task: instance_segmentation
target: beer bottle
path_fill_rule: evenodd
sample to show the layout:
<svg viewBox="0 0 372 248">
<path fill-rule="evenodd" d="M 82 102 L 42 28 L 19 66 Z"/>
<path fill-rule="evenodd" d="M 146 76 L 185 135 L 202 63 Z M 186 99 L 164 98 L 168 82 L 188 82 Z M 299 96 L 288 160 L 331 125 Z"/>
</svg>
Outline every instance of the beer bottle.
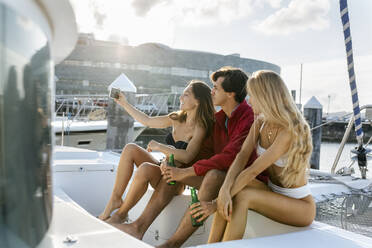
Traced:
<svg viewBox="0 0 372 248">
<path fill-rule="evenodd" d="M 190 206 L 191 205 L 195 203 L 199 202 L 197 194 L 195 188 L 191 187 L 191 202 Z M 200 216 L 196 218 L 193 218 L 191 214 L 191 218 L 192 226 L 195 227 L 202 226 L 203 224 L 203 222 L 197 222 L 197 218 L 198 219 L 202 217 Z"/>
<path fill-rule="evenodd" d="M 174 154 L 170 154 L 169 161 L 168 159 L 168 163 L 167 165 L 171 167 L 176 167 L 174 161 Z M 171 185 L 175 185 L 176 183 L 176 181 L 172 181 L 167 184 Z"/>
</svg>

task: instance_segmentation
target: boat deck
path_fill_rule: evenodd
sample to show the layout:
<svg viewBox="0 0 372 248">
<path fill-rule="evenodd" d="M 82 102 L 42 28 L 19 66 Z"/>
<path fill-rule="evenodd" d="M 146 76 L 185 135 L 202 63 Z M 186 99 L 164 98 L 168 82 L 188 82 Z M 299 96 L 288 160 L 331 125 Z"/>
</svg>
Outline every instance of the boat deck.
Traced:
<svg viewBox="0 0 372 248">
<path fill-rule="evenodd" d="M 132 241 L 133 247 L 147 247 L 162 244 L 174 233 L 183 214 L 187 208 L 190 200 L 189 191 L 185 190 L 183 194 L 175 197 L 149 228 L 142 241 L 138 241 L 94 217 L 100 214 L 109 199 L 115 178 L 120 155 L 112 152 L 97 152 L 84 149 L 65 147 L 57 147 L 54 152 L 53 174 L 55 193 L 55 208 L 50 237 L 57 243 L 62 242 L 69 234 L 79 238 L 76 247 L 104 247 L 103 243 L 110 240 L 117 242 L 127 244 Z M 298 247 L 327 247 L 331 246 L 344 247 L 372 247 L 372 239 L 367 237 L 343 230 L 339 228 L 320 223 L 315 221 L 310 227 L 301 228 L 285 225 L 271 220 L 253 211 L 249 211 L 249 217 L 245 235 L 243 240 L 226 243 L 213 244 L 213 247 Z M 311 183 L 310 186 L 315 198 L 321 200 L 327 194 L 341 194 L 350 190 L 345 184 Z M 210 217 L 201 228 L 192 235 L 184 245 L 184 247 L 190 247 L 206 244 L 212 220 Z M 153 193 L 153 189 L 150 186 L 144 196 L 129 213 L 129 219 L 134 220 L 140 215 Z M 102 241 L 91 242 L 88 237 L 92 234 L 92 240 L 96 239 L 95 234 L 103 234 Z M 70 227 L 68 223 L 82 223 L 81 225 Z M 162 154 L 154 153 L 154 157 L 161 158 Z"/>
</svg>

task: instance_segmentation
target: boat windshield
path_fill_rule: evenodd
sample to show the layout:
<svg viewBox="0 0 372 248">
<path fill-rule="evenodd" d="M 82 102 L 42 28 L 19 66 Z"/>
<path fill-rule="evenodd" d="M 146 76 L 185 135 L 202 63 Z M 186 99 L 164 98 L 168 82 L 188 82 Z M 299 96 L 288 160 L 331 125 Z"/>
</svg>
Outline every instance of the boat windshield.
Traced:
<svg viewBox="0 0 372 248">
<path fill-rule="evenodd" d="M 51 143 L 50 120 L 51 114 L 51 93 L 50 81 L 53 69 L 50 53 L 50 47 L 45 34 L 31 20 L 18 15 L 15 11 L 4 4 L 0 3 L 0 102 L 0 247 L 35 247 L 40 241 L 49 227 L 52 205 L 50 165 Z"/>
</svg>

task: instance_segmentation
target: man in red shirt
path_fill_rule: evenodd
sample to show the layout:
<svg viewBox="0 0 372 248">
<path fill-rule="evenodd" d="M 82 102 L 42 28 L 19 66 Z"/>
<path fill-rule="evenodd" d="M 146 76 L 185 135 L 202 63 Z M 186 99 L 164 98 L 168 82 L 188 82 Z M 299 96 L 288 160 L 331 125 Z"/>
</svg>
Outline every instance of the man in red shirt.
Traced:
<svg viewBox="0 0 372 248">
<path fill-rule="evenodd" d="M 253 110 L 245 101 L 246 93 L 246 83 L 249 77 L 241 70 L 236 68 L 224 67 L 210 75 L 213 83 L 212 96 L 214 106 L 220 106 L 221 110 L 215 114 L 216 120 L 214 128 L 213 137 L 205 141 L 202 146 L 202 150 L 209 151 L 213 156 L 209 155 L 209 159 L 203 159 L 196 162 L 190 167 L 186 168 L 175 168 L 162 165 L 163 176 L 165 180 L 161 180 L 141 216 L 134 222 L 130 224 L 115 225 L 120 229 L 137 238 L 141 239 L 148 228 L 155 219 L 176 194 L 177 188 L 166 183 L 174 180 L 199 189 L 198 196 L 202 206 L 204 214 L 203 218 L 206 218 L 215 211 L 216 207 L 212 202 L 218 195 L 219 190 L 225 178 L 226 172 L 239 152 L 253 122 L 254 118 Z M 186 241 L 197 228 L 192 226 L 188 209 L 175 233 L 162 247 L 179 247 Z M 251 164 L 255 158 L 255 153 L 247 164 Z"/>
</svg>

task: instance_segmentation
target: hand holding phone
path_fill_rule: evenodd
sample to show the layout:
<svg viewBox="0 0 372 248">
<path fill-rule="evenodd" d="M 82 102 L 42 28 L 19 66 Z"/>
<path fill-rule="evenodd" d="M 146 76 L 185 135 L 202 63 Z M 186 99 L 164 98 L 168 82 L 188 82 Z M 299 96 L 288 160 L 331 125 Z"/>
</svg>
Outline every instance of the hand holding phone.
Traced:
<svg viewBox="0 0 372 248">
<path fill-rule="evenodd" d="M 116 99 L 119 99 L 119 95 L 121 91 L 119 89 L 115 88 L 111 88 L 110 95 L 109 94 L 110 98 Z"/>
</svg>

